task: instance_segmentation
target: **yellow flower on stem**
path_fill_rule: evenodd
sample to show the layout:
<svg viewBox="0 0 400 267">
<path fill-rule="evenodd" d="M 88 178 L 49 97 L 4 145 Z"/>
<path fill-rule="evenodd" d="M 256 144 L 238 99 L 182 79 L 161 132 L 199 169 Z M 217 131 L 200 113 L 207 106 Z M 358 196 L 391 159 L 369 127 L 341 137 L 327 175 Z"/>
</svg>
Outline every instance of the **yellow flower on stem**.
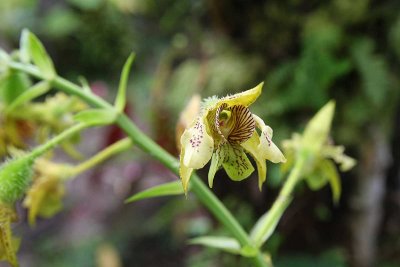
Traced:
<svg viewBox="0 0 400 267">
<path fill-rule="evenodd" d="M 203 167 L 211 160 L 211 164 L 208 175 L 209 186 L 212 187 L 215 174 L 220 168 L 224 168 L 229 177 L 235 181 L 240 181 L 248 177 L 255 170 L 248 158 L 246 153 L 250 154 L 254 159 L 258 168 L 259 184 L 260 191 L 262 184 L 266 178 L 266 159 L 275 163 L 286 162 L 285 158 L 279 149 L 272 141 L 272 129 L 264 123 L 262 119 L 250 112 L 249 107 L 258 97 L 261 94 L 263 82 L 252 89 L 237 94 L 224 97 L 219 99 L 215 97 L 208 98 L 203 101 L 200 113 L 194 120 L 189 128 L 185 130 L 180 139 L 181 144 L 180 163 L 180 175 L 185 192 L 187 192 L 190 177 L 194 169 L 199 169 Z"/>
<path fill-rule="evenodd" d="M 36 217 L 39 215 L 43 217 L 48 218 L 57 213 L 62 207 L 62 199 L 65 193 L 64 182 L 62 178 L 69 173 L 68 170 L 69 166 L 67 165 L 56 164 L 42 158 L 37 160 L 34 167 L 35 171 L 35 175 L 33 179 L 33 183 L 26 196 L 23 203 L 24 206 L 29 209 L 28 214 L 29 224 L 34 225 L 36 221 Z"/>
<path fill-rule="evenodd" d="M 18 238 L 14 238 L 12 234 L 11 227 L 11 223 L 17 221 L 17 216 L 15 210 L 9 205 L 4 204 L 0 204 L 0 260 L 7 260 L 13 267 L 17 267 L 18 263 L 16 253 L 19 247 L 20 242 Z"/>
<path fill-rule="evenodd" d="M 335 103 L 330 101 L 310 120 L 305 129 L 303 135 L 298 134 L 294 134 L 292 138 L 283 142 L 283 146 L 288 159 L 288 163 L 283 165 L 283 171 L 285 172 L 293 166 L 295 162 L 301 160 L 305 162 L 302 169 L 300 178 L 304 178 L 311 189 L 317 190 L 329 182 L 331 186 L 333 194 L 333 198 L 336 203 L 339 199 L 341 191 L 341 185 L 339 175 L 333 161 L 340 165 L 340 171 L 348 171 L 357 163 L 354 159 L 344 154 L 344 146 L 333 146 L 329 137 L 330 130 L 335 108 Z"/>
</svg>

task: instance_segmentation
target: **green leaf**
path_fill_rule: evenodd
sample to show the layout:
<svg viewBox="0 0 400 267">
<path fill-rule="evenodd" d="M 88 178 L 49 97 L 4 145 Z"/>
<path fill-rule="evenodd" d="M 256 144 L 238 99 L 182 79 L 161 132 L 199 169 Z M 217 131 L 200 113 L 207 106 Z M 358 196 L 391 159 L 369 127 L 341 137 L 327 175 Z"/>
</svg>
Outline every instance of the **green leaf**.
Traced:
<svg viewBox="0 0 400 267">
<path fill-rule="evenodd" d="M 4 75 L 0 76 L 0 99 L 2 99 L 6 105 L 11 103 L 22 94 L 30 87 L 31 83 L 27 75 L 21 72 L 9 70 Z"/>
<path fill-rule="evenodd" d="M 7 113 L 11 112 L 16 108 L 20 106 L 25 103 L 30 101 L 37 97 L 38 97 L 48 92 L 50 88 L 50 84 L 46 81 L 43 81 L 38 83 L 33 86 L 28 90 L 19 95 L 6 109 L 5 112 Z"/>
<path fill-rule="evenodd" d="M 56 74 L 53 63 L 40 40 L 32 33 L 25 29 L 22 33 L 20 46 L 21 56 L 21 60 L 31 60 L 39 69 L 47 79 L 52 79 Z"/>
<path fill-rule="evenodd" d="M 204 236 L 196 238 L 190 240 L 189 243 L 193 245 L 201 245 L 205 246 L 222 250 L 230 253 L 235 254 L 241 255 L 241 248 L 240 244 L 236 239 L 228 237 L 207 236 Z"/>
<path fill-rule="evenodd" d="M 74 118 L 76 121 L 81 122 L 87 125 L 88 126 L 96 126 L 112 124 L 115 120 L 117 115 L 115 112 L 109 110 L 101 109 L 88 109 L 80 112 L 75 115 Z"/>
<path fill-rule="evenodd" d="M 135 194 L 127 199 L 126 198 L 125 203 L 128 203 L 144 199 L 157 197 L 164 196 L 179 195 L 184 194 L 184 189 L 183 191 L 182 185 L 180 181 L 173 181 L 175 182 L 170 182 L 166 183 L 156 186 L 150 188 Z"/>
<path fill-rule="evenodd" d="M 288 206 L 291 202 L 292 198 L 281 198 L 276 201 L 282 201 L 284 205 L 276 206 L 280 208 L 274 208 L 274 206 L 259 219 L 254 226 L 250 233 L 250 237 L 255 243 L 259 248 L 263 245 L 273 233 L 284 212 Z"/>
<path fill-rule="evenodd" d="M 119 112 L 123 112 L 124 109 L 126 104 L 126 91 L 129 74 L 135 55 L 134 53 L 131 53 L 124 65 L 121 75 L 118 91 L 115 101 L 115 105 L 114 105 Z"/>
<path fill-rule="evenodd" d="M 24 29 L 22 32 L 20 39 L 20 44 L 19 55 L 21 62 L 25 63 L 29 63 L 30 62 L 29 41 L 29 36 L 30 32 L 28 30 Z"/>
</svg>

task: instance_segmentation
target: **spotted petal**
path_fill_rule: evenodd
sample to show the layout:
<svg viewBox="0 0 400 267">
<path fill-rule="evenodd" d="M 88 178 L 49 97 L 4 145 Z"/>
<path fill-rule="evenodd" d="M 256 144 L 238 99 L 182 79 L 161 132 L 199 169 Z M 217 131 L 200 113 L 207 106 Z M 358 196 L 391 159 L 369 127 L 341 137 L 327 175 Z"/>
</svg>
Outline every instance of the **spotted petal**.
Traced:
<svg viewBox="0 0 400 267">
<path fill-rule="evenodd" d="M 189 168 L 198 169 L 202 168 L 211 158 L 214 146 L 214 142 L 211 136 L 207 132 L 206 127 L 202 119 L 198 118 L 195 122 L 193 126 L 185 130 L 181 138 L 181 147 L 182 145 L 181 154 L 181 158 L 183 158 L 183 165 Z"/>
<path fill-rule="evenodd" d="M 258 98 L 262 91 L 263 82 L 262 82 L 255 87 L 246 91 L 225 97 L 220 100 L 221 103 L 225 103 L 229 106 L 238 105 L 242 105 L 247 107 L 251 105 Z"/>
<path fill-rule="evenodd" d="M 257 125 L 261 131 L 260 140 L 260 144 L 259 142 L 258 148 L 261 154 L 264 158 L 269 160 L 274 163 L 286 162 L 286 160 L 284 156 L 280 150 L 272 141 L 273 132 L 271 128 L 265 124 L 263 120 L 257 116 L 253 114 L 253 117 L 256 122 Z"/>
<path fill-rule="evenodd" d="M 254 168 L 240 145 L 232 145 L 228 143 L 223 144 L 220 149 L 224 149 L 225 158 L 222 164 L 223 167 L 230 178 L 235 181 L 240 181 L 249 177 L 254 170 Z"/>
</svg>

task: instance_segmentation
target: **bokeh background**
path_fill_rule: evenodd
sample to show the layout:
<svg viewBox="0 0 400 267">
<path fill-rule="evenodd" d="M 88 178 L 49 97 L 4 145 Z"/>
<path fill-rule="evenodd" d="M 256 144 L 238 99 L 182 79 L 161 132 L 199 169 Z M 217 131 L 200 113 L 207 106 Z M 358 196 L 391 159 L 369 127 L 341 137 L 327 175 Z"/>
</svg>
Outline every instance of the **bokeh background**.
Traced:
<svg viewBox="0 0 400 267">
<path fill-rule="evenodd" d="M 252 1 L 174 0 L 0 0 L 0 46 L 9 51 L 17 47 L 21 30 L 26 27 L 39 36 L 54 60 L 59 74 L 73 81 L 81 75 L 89 79 L 92 89 L 109 100 L 113 97 L 122 65 L 131 51 L 137 53 L 129 86 L 129 106 L 127 111 L 137 124 L 167 150 L 176 155 L 175 126 L 180 112 L 193 94 L 198 93 L 204 96 L 223 95 L 251 88 L 260 82 L 265 81 L 264 93 L 251 109 L 274 129 L 275 144 L 290 137 L 292 132 L 301 132 L 308 119 L 327 101 L 335 98 L 337 106 L 332 132 L 335 141 L 346 146 L 346 153 L 358 160 L 356 168 L 342 175 L 343 193 L 339 205 L 333 205 L 329 187 L 315 193 L 304 186 L 297 187 L 295 200 L 284 215 L 275 233 L 265 247 L 271 254 L 276 266 L 361 267 L 400 267 L 400 101 L 399 79 L 400 63 L 400 2 L 396 0 L 323 0 Z M 194 267 L 227 266 L 249 266 L 239 258 L 212 250 L 187 245 L 187 238 L 203 234 L 223 234 L 224 230 L 193 197 L 160 198 L 127 205 L 122 201 L 134 192 L 178 178 L 137 148 L 129 152 L 112 159 L 69 183 L 64 210 L 52 219 L 42 220 L 32 230 L 25 222 L 17 223 L 14 231 L 23 238 L 20 254 L 21 266 L 116 266 L 189 266 Z M 270 164 L 267 185 L 260 194 L 257 185 L 257 178 L 253 177 L 240 184 L 231 181 L 221 172 L 214 182 L 214 190 L 247 230 L 270 205 L 283 181 L 278 168 Z M 88 157 L 121 137 L 117 128 L 94 128 L 85 134 L 78 149 Z"/>
</svg>

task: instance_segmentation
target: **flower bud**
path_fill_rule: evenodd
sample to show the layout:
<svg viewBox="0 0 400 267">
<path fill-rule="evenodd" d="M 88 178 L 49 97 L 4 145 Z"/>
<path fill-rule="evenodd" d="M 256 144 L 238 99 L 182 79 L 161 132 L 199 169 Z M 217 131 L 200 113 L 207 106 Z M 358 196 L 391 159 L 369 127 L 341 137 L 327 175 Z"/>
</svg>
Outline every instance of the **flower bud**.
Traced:
<svg viewBox="0 0 400 267">
<path fill-rule="evenodd" d="M 2 203 L 9 204 L 13 203 L 21 197 L 25 192 L 28 186 L 31 181 L 33 173 L 32 167 L 34 160 L 32 157 L 26 156 L 21 156 L 7 161 L 0 166 L 0 202 Z"/>
</svg>

